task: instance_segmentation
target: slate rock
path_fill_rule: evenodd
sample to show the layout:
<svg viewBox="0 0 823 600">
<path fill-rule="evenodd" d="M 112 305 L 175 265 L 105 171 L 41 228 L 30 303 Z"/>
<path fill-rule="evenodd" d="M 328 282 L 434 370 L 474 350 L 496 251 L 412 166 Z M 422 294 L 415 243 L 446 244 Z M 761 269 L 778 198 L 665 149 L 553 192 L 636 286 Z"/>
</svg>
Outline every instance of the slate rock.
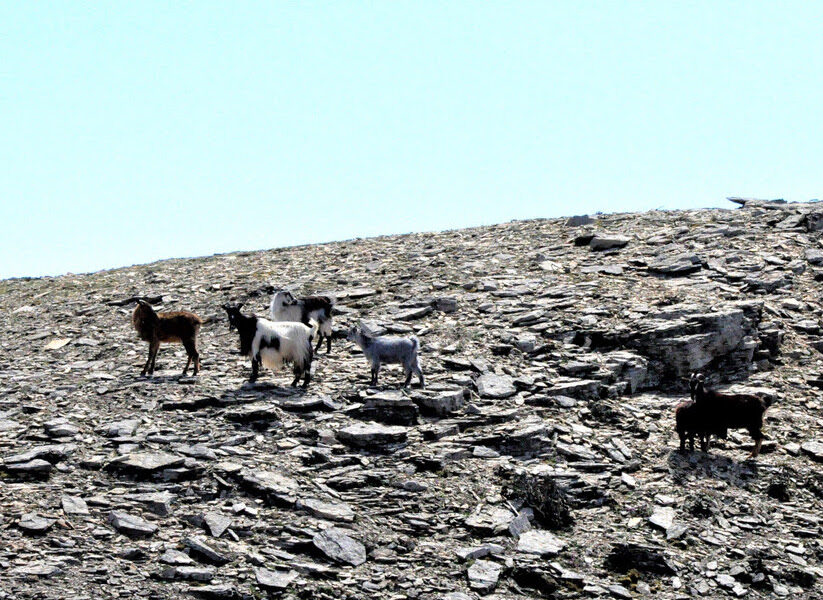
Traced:
<svg viewBox="0 0 823 600">
<path fill-rule="evenodd" d="M 285 590 L 298 576 L 297 572 L 293 570 L 285 571 L 274 571 L 260 567 L 255 567 L 253 570 L 258 585 L 263 589 L 279 591 Z"/>
<path fill-rule="evenodd" d="M 476 561 L 467 569 L 467 574 L 470 587 L 481 593 L 487 593 L 492 591 L 497 585 L 504 566 L 491 561 L 481 559 Z"/>
<path fill-rule="evenodd" d="M 800 445 L 801 451 L 814 461 L 819 462 L 823 462 L 823 442 L 812 440 L 814 441 L 808 441 Z"/>
<path fill-rule="evenodd" d="M 312 540 L 314 546 L 328 558 L 335 562 L 354 566 L 358 566 L 366 562 L 366 550 L 364 545 L 350 536 L 348 531 L 340 528 L 332 527 L 316 534 Z"/>
<path fill-rule="evenodd" d="M 333 521 L 352 522 L 355 517 L 355 513 L 349 505 L 342 503 L 325 502 L 315 498 L 305 498 L 297 501 L 295 507 L 300 510 L 304 510 L 319 518 Z"/>
<path fill-rule="evenodd" d="M 519 538 L 516 551 L 527 554 L 532 554 L 540 556 L 554 556 L 560 553 L 566 544 L 556 536 L 548 531 L 538 530 L 531 530 L 523 533 Z"/>
<path fill-rule="evenodd" d="M 518 392 L 511 377 L 506 375 L 500 375 L 489 373 L 479 376 L 476 383 L 480 398 L 499 399 L 509 398 Z"/>
<path fill-rule="evenodd" d="M 588 244 L 591 249 L 595 251 L 605 250 L 625 247 L 630 240 L 628 237 L 621 235 L 615 235 L 597 234 L 590 240 Z"/>
<path fill-rule="evenodd" d="M 183 543 L 198 559 L 209 564 L 222 565 L 232 562 L 236 557 L 235 553 L 223 549 L 219 546 L 219 542 L 215 542 L 209 541 L 200 536 L 189 536 L 183 539 Z"/>
<path fill-rule="evenodd" d="M 104 469 L 109 471 L 123 473 L 142 478 L 147 478 L 160 474 L 163 470 L 172 469 L 183 466 L 186 458 L 160 451 L 159 451 L 157 452 L 133 452 L 114 459 L 107 464 Z"/>
<path fill-rule="evenodd" d="M 18 526 L 25 534 L 32 535 L 42 535 L 49 531 L 57 521 L 57 520 L 41 517 L 33 513 L 27 513 L 22 515 L 18 522 Z"/>
<path fill-rule="evenodd" d="M 264 470 L 244 470 L 240 472 L 239 479 L 241 486 L 255 494 L 264 498 L 271 503 L 287 506 L 293 506 L 301 489 L 300 484 L 295 480 L 276 471 Z"/>
<path fill-rule="evenodd" d="M 399 426 L 388 426 L 375 423 L 362 423 L 353 425 L 340 429 L 337 433 L 337 438 L 343 443 L 356 448 L 369 449 L 383 449 L 388 446 L 405 442 L 407 438 L 407 428 Z"/>
<path fill-rule="evenodd" d="M 61 498 L 62 510 L 68 515 L 89 515 L 89 510 L 87 504 L 84 499 L 78 496 L 64 495 Z"/>
<path fill-rule="evenodd" d="M 158 526 L 139 517 L 120 511 L 112 511 L 109 515 L 109 521 L 117 531 L 133 538 L 146 537 L 150 537 L 158 530 Z"/>
</svg>

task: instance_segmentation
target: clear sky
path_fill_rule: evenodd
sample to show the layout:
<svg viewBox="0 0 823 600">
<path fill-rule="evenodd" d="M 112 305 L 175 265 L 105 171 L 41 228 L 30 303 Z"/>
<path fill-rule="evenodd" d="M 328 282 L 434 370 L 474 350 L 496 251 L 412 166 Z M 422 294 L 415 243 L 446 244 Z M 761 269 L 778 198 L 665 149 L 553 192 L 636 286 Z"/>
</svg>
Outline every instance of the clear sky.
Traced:
<svg viewBox="0 0 823 600">
<path fill-rule="evenodd" d="M 484 2 L 26 2 L 0 2 L 0 277 L 90 271 L 166 258 L 416 231 L 438 230 L 528 218 L 586 213 L 730 205 L 723 198 L 734 195 L 806 200 L 819 196 L 823 168 L 823 2 L 596 2 L 592 1 Z"/>
</svg>

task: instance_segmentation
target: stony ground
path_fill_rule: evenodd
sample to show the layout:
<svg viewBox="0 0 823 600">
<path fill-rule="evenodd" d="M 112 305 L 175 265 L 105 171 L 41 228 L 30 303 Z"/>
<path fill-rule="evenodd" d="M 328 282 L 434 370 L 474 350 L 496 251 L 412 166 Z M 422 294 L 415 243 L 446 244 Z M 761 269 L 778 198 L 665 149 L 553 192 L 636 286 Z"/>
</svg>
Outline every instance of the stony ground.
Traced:
<svg viewBox="0 0 823 600">
<path fill-rule="evenodd" d="M 590 219 L 529 221 L 434 234 L 415 234 L 158 263 L 84 275 L 0 282 L 0 349 L 0 599 L 193 598 L 375 598 L 400 599 L 659 597 L 823 597 L 821 379 L 822 205 L 749 202 L 739 209 L 599 215 Z M 338 298 L 333 351 L 316 356 L 313 381 L 306 392 L 289 389 L 290 372 L 265 373 L 255 385 L 246 383 L 251 369 L 220 307 L 225 301 L 244 301 L 247 310 L 265 316 L 273 286 L 305 293 L 327 292 Z M 758 460 L 746 460 L 752 440 L 736 430 L 706 453 L 678 453 L 673 408 L 688 395 L 683 376 L 701 368 L 715 386 L 740 382 L 775 400 L 766 420 L 768 439 Z M 148 349 L 130 327 L 134 295 L 156 297 L 158 309 L 192 309 L 208 321 L 201 332 L 202 374 L 181 379 L 183 347 L 163 345 L 154 377 L 138 376 Z M 368 387 L 368 364 L 342 334 L 359 320 L 374 333 L 417 334 L 428 386 L 403 392 L 398 367 L 384 367 L 379 388 Z"/>
</svg>

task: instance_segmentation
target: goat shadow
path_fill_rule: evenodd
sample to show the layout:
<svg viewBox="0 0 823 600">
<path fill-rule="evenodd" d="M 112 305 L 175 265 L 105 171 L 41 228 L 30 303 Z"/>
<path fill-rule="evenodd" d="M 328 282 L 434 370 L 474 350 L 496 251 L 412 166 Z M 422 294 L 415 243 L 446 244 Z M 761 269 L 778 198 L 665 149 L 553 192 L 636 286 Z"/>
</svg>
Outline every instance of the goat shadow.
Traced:
<svg viewBox="0 0 823 600">
<path fill-rule="evenodd" d="M 707 453 L 698 450 L 682 454 L 679 450 L 675 449 L 669 453 L 667 462 L 670 472 L 677 483 L 688 486 L 688 476 L 694 476 L 721 480 L 740 488 L 745 488 L 760 477 L 760 467 L 756 461 L 749 459 L 741 461 L 737 461 L 723 455 L 715 454 L 711 452 Z"/>
</svg>

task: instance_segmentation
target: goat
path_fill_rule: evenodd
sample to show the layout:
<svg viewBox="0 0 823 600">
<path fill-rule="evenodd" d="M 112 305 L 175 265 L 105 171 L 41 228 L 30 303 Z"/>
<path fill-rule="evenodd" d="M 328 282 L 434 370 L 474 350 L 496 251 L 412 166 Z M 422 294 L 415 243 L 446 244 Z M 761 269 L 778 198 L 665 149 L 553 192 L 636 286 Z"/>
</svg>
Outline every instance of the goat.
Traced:
<svg viewBox="0 0 823 600">
<path fill-rule="evenodd" d="M 252 374 L 249 381 L 254 382 L 258 377 L 261 363 L 273 370 L 278 370 L 284 361 L 292 363 L 295 377 L 291 384 L 295 387 L 300 379 L 304 379 L 303 388 L 307 387 L 311 378 L 311 364 L 313 356 L 312 340 L 317 331 L 317 322 L 312 320 L 312 327 L 296 322 L 274 322 L 254 316 L 243 315 L 240 311 L 242 304 L 236 305 L 224 304 L 223 308 L 227 312 L 230 330 L 237 329 L 240 337 L 240 353 L 252 359 Z"/>
<path fill-rule="evenodd" d="M 699 372 L 691 375 L 690 384 L 695 409 L 687 413 L 695 420 L 691 426 L 706 436 L 706 448 L 711 434 L 724 438 L 729 428 L 746 428 L 754 440 L 755 444 L 749 458 L 757 458 L 764 438 L 762 431 L 764 413 L 770 406 L 773 400 L 757 395 L 745 394 L 722 393 L 705 387 L 705 376 Z"/>
<path fill-rule="evenodd" d="M 425 381 L 418 359 L 419 342 L 418 338 L 414 336 L 406 338 L 387 336 L 371 337 L 365 334 L 361 329 L 355 327 L 348 330 L 347 339 L 355 343 L 362 351 L 371 365 L 371 385 L 377 385 L 379 371 L 382 363 L 391 364 L 402 364 L 406 376 L 404 387 L 409 387 L 413 372 L 417 374 L 421 388 L 425 388 Z"/>
<path fill-rule="evenodd" d="M 332 319 L 331 312 L 334 303 L 332 299 L 326 296 L 309 296 L 296 299 L 289 291 L 281 290 L 274 294 L 270 307 L 271 320 L 279 322 L 286 321 L 296 321 L 308 326 L 311 319 L 317 321 L 319 328 L 318 341 L 314 351 L 319 351 L 325 336 L 327 343 L 327 353 L 331 352 L 332 328 Z"/>
<path fill-rule="evenodd" d="M 200 369 L 200 361 L 197 346 L 196 337 L 203 322 L 201 318 L 193 313 L 186 311 L 163 312 L 157 313 L 148 302 L 142 299 L 137 299 L 137 305 L 132 316 L 132 324 L 142 340 L 149 342 L 149 357 L 140 375 L 154 374 L 156 357 L 161 342 L 171 342 L 182 343 L 188 355 L 188 360 L 182 374 L 186 376 L 190 363 L 194 363 L 193 375 L 197 375 Z"/>
<path fill-rule="evenodd" d="M 709 442 L 709 435 L 705 430 L 705 422 L 704 407 L 696 404 L 694 400 L 678 404 L 675 410 L 676 428 L 680 441 L 680 452 L 685 452 L 685 445 L 687 438 L 690 445 L 690 450 L 694 452 L 694 444 L 695 436 L 699 435 L 701 450 L 707 453 Z"/>
</svg>

